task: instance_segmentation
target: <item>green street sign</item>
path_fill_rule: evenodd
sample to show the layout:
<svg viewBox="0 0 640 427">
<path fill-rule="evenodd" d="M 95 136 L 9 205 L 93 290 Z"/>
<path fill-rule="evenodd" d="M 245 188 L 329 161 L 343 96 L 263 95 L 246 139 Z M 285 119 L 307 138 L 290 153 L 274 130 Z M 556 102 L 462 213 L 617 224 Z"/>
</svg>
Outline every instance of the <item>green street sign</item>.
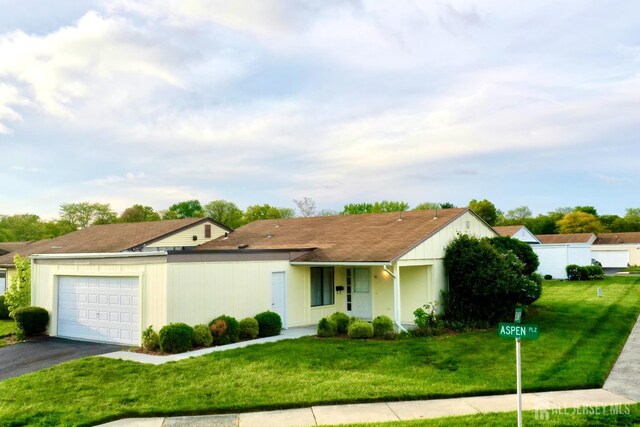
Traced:
<svg viewBox="0 0 640 427">
<path fill-rule="evenodd" d="M 506 338 L 515 338 L 530 339 L 534 340 L 539 338 L 539 331 L 537 325 L 529 324 L 524 325 L 515 323 L 510 323 L 500 322 L 498 328 L 499 336 Z"/>
</svg>

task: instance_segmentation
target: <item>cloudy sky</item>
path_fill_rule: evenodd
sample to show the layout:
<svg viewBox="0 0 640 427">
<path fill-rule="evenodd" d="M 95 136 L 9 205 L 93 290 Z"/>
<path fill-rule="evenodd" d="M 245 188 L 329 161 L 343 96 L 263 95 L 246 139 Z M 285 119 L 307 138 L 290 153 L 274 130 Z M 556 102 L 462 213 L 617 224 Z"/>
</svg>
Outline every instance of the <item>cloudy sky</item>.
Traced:
<svg viewBox="0 0 640 427">
<path fill-rule="evenodd" d="M 471 198 L 488 198 L 504 211 L 525 204 L 538 214 L 563 206 L 595 205 L 600 213 L 624 213 L 625 208 L 640 206 L 637 192 L 640 185 L 640 3 L 628 0 L 551 2 L 445 1 L 164 0 L 71 1 L 0 0 L 0 214 L 31 213 L 54 218 L 62 202 L 96 201 L 109 203 L 119 211 L 137 202 L 162 210 L 175 202 L 195 198 L 204 203 L 218 198 L 234 201 L 242 208 L 258 202 L 293 208 L 292 198 L 312 197 L 320 208 L 340 209 L 344 203 L 388 199 L 415 203 L 448 201 L 464 207 Z"/>
</svg>

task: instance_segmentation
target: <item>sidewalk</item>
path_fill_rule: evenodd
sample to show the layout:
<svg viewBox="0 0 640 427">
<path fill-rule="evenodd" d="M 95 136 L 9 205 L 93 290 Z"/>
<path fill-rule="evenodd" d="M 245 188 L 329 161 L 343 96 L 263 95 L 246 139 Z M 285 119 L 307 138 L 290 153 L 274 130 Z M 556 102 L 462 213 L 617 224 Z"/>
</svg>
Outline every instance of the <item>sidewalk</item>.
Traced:
<svg viewBox="0 0 640 427">
<path fill-rule="evenodd" d="M 321 406 L 286 410 L 237 414 L 137 419 L 124 419 L 105 424 L 104 427 L 240 427 L 305 427 L 354 423 L 379 422 L 435 418 L 451 416 L 473 415 L 484 413 L 517 411 L 517 398 L 515 394 L 509 395 L 485 396 L 431 400 L 391 402 L 360 404 Z M 523 394 L 523 410 L 547 410 L 576 407 L 587 407 L 634 404 L 634 401 L 602 389 L 560 391 Z"/>
<path fill-rule="evenodd" d="M 445 399 L 321 406 L 284 410 L 235 414 L 176 417 L 136 418 L 118 420 L 102 425 L 112 427 L 305 427 L 354 423 L 379 422 L 434 418 L 453 416 L 471 415 L 494 412 L 509 412 L 517 410 L 517 399 L 515 394 L 505 395 L 481 396 Z M 640 317 L 639 317 L 622 351 L 602 389 L 576 390 L 529 393 L 523 393 L 523 410 L 542 410 L 563 409 L 575 407 L 587 407 L 628 405 L 640 402 Z M 316 331 L 309 332 L 311 328 L 298 328 L 300 331 L 290 330 L 292 334 L 313 335 Z M 280 336 L 280 340 L 294 337 Z"/>
</svg>

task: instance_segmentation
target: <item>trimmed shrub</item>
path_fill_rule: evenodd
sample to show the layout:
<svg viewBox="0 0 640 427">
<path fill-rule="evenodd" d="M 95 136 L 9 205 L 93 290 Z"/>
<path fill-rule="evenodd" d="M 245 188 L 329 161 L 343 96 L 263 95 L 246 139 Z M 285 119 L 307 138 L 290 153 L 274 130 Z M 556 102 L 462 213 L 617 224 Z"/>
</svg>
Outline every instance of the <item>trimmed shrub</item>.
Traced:
<svg viewBox="0 0 640 427">
<path fill-rule="evenodd" d="M 239 323 L 239 338 L 242 340 L 249 340 L 254 339 L 258 336 L 259 332 L 259 326 L 258 321 L 254 318 L 244 318 Z"/>
<path fill-rule="evenodd" d="M 361 320 L 357 320 L 351 324 L 348 328 L 348 333 L 347 331 L 348 338 L 353 339 L 363 339 L 372 338 L 374 333 L 373 326 L 369 323 Z"/>
<path fill-rule="evenodd" d="M 239 323 L 233 316 L 221 315 L 211 321 L 209 325 L 213 339 L 213 345 L 223 345 L 238 342 L 239 340 Z"/>
<path fill-rule="evenodd" d="M 392 319 L 384 315 L 376 317 L 373 321 L 372 325 L 373 329 L 373 335 L 378 338 L 384 338 L 390 334 L 393 335 L 394 329 L 393 323 Z"/>
<path fill-rule="evenodd" d="M 208 347 L 212 344 L 213 338 L 209 326 L 204 324 L 200 324 L 193 327 L 193 335 L 192 342 L 194 347 L 202 347 L 200 346 Z"/>
<path fill-rule="evenodd" d="M 330 319 L 334 321 L 336 325 L 336 330 L 337 334 L 347 334 L 347 329 L 350 323 L 350 319 L 348 315 L 344 313 L 340 312 L 336 312 L 330 316 Z"/>
<path fill-rule="evenodd" d="M 165 326 L 159 331 L 159 340 L 160 348 L 163 352 L 170 353 L 180 353 L 188 351 L 193 348 L 192 340 L 193 338 L 193 328 L 185 323 L 172 323 Z"/>
<path fill-rule="evenodd" d="M 142 346 L 144 350 L 154 352 L 158 351 L 160 349 L 159 334 L 154 330 L 152 326 L 150 326 L 144 330 L 142 334 Z"/>
<path fill-rule="evenodd" d="M 49 319 L 49 314 L 47 310 L 40 307 L 30 306 L 16 309 L 13 314 L 17 326 L 26 337 L 37 335 L 45 332 Z"/>
<path fill-rule="evenodd" d="M 282 321 L 280 317 L 277 313 L 270 311 L 266 311 L 256 315 L 255 318 L 258 322 L 259 326 L 259 336 L 262 337 L 276 336 L 280 334 L 282 327 Z"/>
<path fill-rule="evenodd" d="M 552 280 L 553 277 L 551 276 L 553 275 L 547 274 L 544 275 L 544 280 Z"/>
<path fill-rule="evenodd" d="M 5 302 L 5 297 L 4 295 L 0 295 L 0 320 L 9 320 L 10 318 L 9 314 L 9 310 Z"/>
<path fill-rule="evenodd" d="M 604 278 L 604 271 L 602 267 L 598 265 L 579 266 L 575 264 L 571 264 L 566 267 L 567 276 L 568 280 L 573 281 L 599 280 Z"/>
<path fill-rule="evenodd" d="M 337 331 L 336 323 L 333 319 L 324 317 L 319 322 L 317 326 L 317 337 L 332 337 L 336 335 Z"/>
</svg>

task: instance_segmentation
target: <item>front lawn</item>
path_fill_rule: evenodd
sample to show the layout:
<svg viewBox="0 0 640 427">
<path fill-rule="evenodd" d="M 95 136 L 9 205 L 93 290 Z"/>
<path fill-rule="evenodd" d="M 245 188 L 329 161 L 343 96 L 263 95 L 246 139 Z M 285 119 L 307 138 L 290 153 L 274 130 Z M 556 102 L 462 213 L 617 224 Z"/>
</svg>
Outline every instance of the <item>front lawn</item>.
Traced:
<svg viewBox="0 0 640 427">
<path fill-rule="evenodd" d="M 2 337 L 14 332 L 15 332 L 16 326 L 15 321 L 11 320 L 0 320 L 0 337 Z"/>
<path fill-rule="evenodd" d="M 12 320 L 0 320 L 0 347 L 4 347 L 7 343 L 4 337 L 10 334 L 15 332 L 16 328 L 16 323 Z"/>
<path fill-rule="evenodd" d="M 513 340 L 499 338 L 495 330 L 449 336 L 393 341 L 365 341 L 307 338 L 254 346 L 157 366 L 100 358 L 88 358 L 66 363 L 47 370 L 0 382 L 0 425 L 87 425 L 130 416 L 176 415 L 235 412 L 296 407 L 323 404 L 452 397 L 465 395 L 515 393 L 515 353 Z M 612 277 L 598 282 L 547 282 L 542 296 L 524 321 L 540 325 L 540 340 L 523 342 L 523 390 L 528 391 L 601 387 L 640 311 L 640 278 Z M 603 287 L 605 297 L 597 298 L 596 287 Z"/>
</svg>

